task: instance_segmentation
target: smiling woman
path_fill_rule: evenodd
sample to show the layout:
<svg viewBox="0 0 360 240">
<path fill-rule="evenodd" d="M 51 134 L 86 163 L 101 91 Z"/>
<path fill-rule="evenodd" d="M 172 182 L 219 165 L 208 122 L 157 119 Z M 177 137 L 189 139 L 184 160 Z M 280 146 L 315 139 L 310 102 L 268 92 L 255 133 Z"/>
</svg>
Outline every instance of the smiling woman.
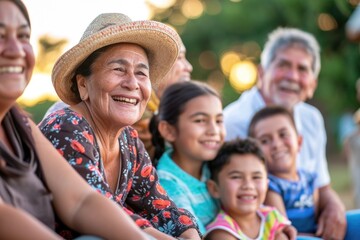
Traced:
<svg viewBox="0 0 360 240">
<path fill-rule="evenodd" d="M 53 68 L 52 79 L 55 89 L 61 100 L 71 106 L 48 115 L 39 125 L 43 133 L 81 176 L 98 191 L 124 208 L 139 226 L 158 239 L 172 239 L 178 237 L 193 239 L 200 239 L 196 229 L 196 223 L 192 215 L 184 209 L 178 209 L 159 183 L 156 171 L 135 130 L 129 126 L 138 121 L 143 114 L 150 96 L 151 86 L 155 87 L 171 68 L 179 53 L 181 41 L 177 33 L 167 25 L 154 21 L 133 21 L 125 14 L 108 13 L 101 14 L 91 22 L 78 43 L 60 57 Z M 75 233 L 60 225 L 58 230 L 65 237 L 73 237 Z"/>
</svg>

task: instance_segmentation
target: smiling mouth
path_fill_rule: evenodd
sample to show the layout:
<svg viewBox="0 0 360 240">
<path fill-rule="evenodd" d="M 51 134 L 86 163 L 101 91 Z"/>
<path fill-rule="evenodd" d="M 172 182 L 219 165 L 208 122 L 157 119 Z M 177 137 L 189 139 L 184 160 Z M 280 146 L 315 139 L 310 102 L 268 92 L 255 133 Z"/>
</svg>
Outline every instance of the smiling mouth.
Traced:
<svg viewBox="0 0 360 240">
<path fill-rule="evenodd" d="M 279 85 L 280 90 L 290 92 L 298 93 L 300 91 L 300 87 L 299 85 L 295 83 L 291 83 L 287 81 L 282 81 Z"/>
<path fill-rule="evenodd" d="M 112 97 L 113 100 L 119 102 L 127 103 L 130 104 L 137 105 L 138 101 L 138 100 L 134 98 L 118 97 Z"/>
<path fill-rule="evenodd" d="M 7 67 L 3 66 L 5 67 L 0 67 L 0 74 L 7 73 L 23 73 L 24 69 L 23 67 L 17 66 L 5 66 Z"/>
</svg>

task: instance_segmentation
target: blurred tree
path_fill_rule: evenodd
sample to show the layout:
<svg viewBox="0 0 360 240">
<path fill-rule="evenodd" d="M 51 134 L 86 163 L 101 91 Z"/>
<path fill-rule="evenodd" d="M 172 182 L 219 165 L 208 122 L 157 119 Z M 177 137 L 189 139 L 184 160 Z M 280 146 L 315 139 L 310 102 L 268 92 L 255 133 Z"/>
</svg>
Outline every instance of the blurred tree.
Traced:
<svg viewBox="0 0 360 240">
<path fill-rule="evenodd" d="M 359 43 L 355 43 L 348 40 L 345 33 L 345 24 L 360 0 L 336 0 L 332 1 L 324 0 L 311 1 L 297 0 L 179 0 L 172 2 L 172 6 L 167 9 L 154 7 L 154 19 L 171 24 L 176 28 L 181 36 L 188 51 L 187 57 L 194 66 L 193 78 L 213 82 L 214 75 L 220 82 L 224 106 L 233 101 L 242 93 L 236 91 L 230 86 L 228 76 L 221 71 L 221 59 L 224 52 L 235 51 L 244 59 L 249 60 L 258 65 L 260 53 L 269 33 L 277 27 L 294 27 L 302 29 L 315 35 L 321 47 L 322 68 L 318 81 L 318 88 L 311 103 L 319 108 L 324 115 L 330 138 L 330 149 L 331 147 L 331 135 L 336 136 L 340 116 L 346 112 L 353 112 L 358 108 L 359 104 L 356 99 L 355 82 L 360 76 L 360 52 Z M 211 69 L 204 67 L 201 56 L 210 50 L 216 65 Z M 194 17 L 189 12 L 201 8 L 202 12 Z M 192 8 L 183 7 L 193 3 Z"/>
</svg>

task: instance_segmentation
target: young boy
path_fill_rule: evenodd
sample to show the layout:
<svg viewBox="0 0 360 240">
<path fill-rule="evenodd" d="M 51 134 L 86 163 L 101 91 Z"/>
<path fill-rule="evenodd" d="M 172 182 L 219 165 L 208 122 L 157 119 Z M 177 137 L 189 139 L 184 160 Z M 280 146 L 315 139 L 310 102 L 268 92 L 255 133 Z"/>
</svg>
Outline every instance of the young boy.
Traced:
<svg viewBox="0 0 360 240">
<path fill-rule="evenodd" d="M 206 234 L 204 239 L 225 239 L 229 240 L 244 239 L 276 239 L 289 239 L 282 231 L 284 227 L 290 225 L 288 219 L 282 215 L 273 207 L 267 207 L 262 205 L 266 195 L 268 187 L 267 171 L 265 165 L 265 159 L 260 149 L 255 142 L 249 139 L 242 140 L 236 139 L 224 144 L 213 161 L 209 161 L 209 167 L 211 174 L 211 178 L 208 182 L 208 190 L 212 196 L 219 199 L 221 203 L 221 210 L 213 222 L 208 225 Z M 295 229 L 293 229 L 293 236 L 297 235 Z"/>
<path fill-rule="evenodd" d="M 297 133 L 294 120 L 291 113 L 283 107 L 277 106 L 269 106 L 262 109 L 253 116 L 249 128 L 249 136 L 257 139 L 266 158 L 266 164 L 269 174 L 269 190 L 266 197 L 265 204 L 276 207 L 282 214 L 286 215 L 298 231 L 300 235 L 314 235 L 316 230 L 317 189 L 315 189 L 314 182 L 316 175 L 297 170 L 296 162 L 297 156 L 301 146 L 302 138 Z"/>
</svg>

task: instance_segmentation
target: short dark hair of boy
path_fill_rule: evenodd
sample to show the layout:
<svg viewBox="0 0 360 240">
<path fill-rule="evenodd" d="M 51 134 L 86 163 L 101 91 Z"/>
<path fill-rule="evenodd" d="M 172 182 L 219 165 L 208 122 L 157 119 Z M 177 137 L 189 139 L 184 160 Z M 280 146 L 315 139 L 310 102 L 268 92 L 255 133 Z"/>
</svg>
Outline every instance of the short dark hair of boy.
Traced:
<svg viewBox="0 0 360 240">
<path fill-rule="evenodd" d="M 297 131 L 296 126 L 292 113 L 284 107 L 276 105 L 270 105 L 263 108 L 257 112 L 255 114 L 251 120 L 250 123 L 248 130 L 248 135 L 249 137 L 253 137 L 255 136 L 254 129 L 257 124 L 261 121 L 270 117 L 272 117 L 278 115 L 282 115 L 288 117 L 295 130 L 296 133 Z"/>
<path fill-rule="evenodd" d="M 218 181 L 218 176 L 223 167 L 228 164 L 232 155 L 236 154 L 243 155 L 248 154 L 252 154 L 256 156 L 265 166 L 265 157 L 263 153 L 255 140 L 248 138 L 244 139 L 236 138 L 236 139 L 224 143 L 214 160 L 208 162 L 209 169 L 211 174 L 211 180 Z"/>
</svg>

